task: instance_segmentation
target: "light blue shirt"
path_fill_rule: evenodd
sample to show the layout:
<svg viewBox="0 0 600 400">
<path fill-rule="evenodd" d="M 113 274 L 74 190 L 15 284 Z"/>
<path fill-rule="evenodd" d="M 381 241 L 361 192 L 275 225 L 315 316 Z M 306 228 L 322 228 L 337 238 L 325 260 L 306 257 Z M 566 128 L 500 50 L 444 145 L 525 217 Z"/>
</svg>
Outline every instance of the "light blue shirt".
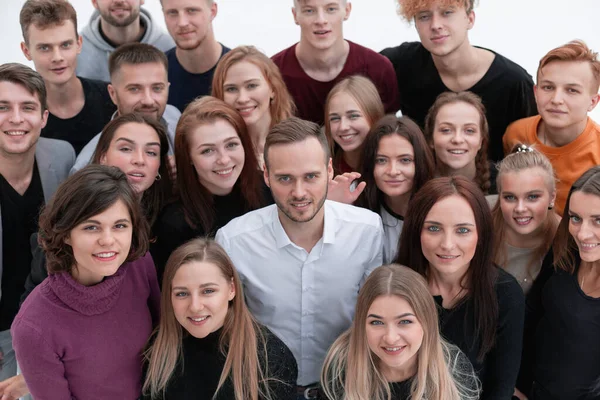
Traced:
<svg viewBox="0 0 600 400">
<path fill-rule="evenodd" d="M 276 204 L 246 214 L 233 220 L 217 232 L 216 241 L 222 245 L 232 260 L 242 280 L 247 304 L 254 316 L 285 342 L 295 356 L 299 370 L 297 384 L 304 386 L 319 381 L 320 371 L 328 349 L 337 337 L 350 327 L 360 286 L 371 271 L 382 264 L 383 232 L 381 219 L 377 214 L 365 209 L 327 200 L 324 205 L 324 233 L 310 253 L 291 242 L 280 222 Z"/>
<path fill-rule="evenodd" d="M 397 254 L 398 245 L 404 221 L 389 213 L 383 205 L 380 207 L 380 215 L 382 220 L 384 233 L 384 237 L 383 260 L 385 264 L 392 263 Z"/>
</svg>

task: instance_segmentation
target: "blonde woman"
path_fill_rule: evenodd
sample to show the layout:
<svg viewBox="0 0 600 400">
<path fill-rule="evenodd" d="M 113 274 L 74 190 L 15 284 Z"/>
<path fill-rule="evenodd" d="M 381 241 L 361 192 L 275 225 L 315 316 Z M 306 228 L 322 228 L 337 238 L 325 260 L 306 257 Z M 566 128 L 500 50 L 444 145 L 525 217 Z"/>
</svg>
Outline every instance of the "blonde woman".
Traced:
<svg viewBox="0 0 600 400">
<path fill-rule="evenodd" d="M 435 302 L 429 293 L 426 282 L 418 273 L 400 265 L 394 264 L 379 267 L 368 278 L 359 293 L 353 326 L 338 338 L 331 347 L 325 361 L 321 377 L 323 392 L 328 400 L 418 400 L 453 400 L 478 399 L 480 390 L 479 384 L 469 360 L 458 348 L 447 343 L 440 336 Z"/>
</svg>

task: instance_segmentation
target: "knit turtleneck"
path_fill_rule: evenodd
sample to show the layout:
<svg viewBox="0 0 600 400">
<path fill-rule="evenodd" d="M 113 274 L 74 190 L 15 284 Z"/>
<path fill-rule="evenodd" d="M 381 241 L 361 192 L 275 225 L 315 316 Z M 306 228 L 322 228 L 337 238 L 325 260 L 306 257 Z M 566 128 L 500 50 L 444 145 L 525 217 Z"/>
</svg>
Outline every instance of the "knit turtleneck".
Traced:
<svg viewBox="0 0 600 400">
<path fill-rule="evenodd" d="M 67 307 L 84 315 L 90 316 L 102 314 L 112 309 L 115 305 L 121 292 L 123 280 L 131 263 L 124 263 L 117 271 L 114 275 L 107 277 L 101 282 L 92 286 L 85 286 L 78 282 L 67 272 L 63 272 L 55 274 L 49 275 L 47 284 L 43 285 L 41 288 L 42 293 L 54 301 L 62 302 Z"/>
</svg>

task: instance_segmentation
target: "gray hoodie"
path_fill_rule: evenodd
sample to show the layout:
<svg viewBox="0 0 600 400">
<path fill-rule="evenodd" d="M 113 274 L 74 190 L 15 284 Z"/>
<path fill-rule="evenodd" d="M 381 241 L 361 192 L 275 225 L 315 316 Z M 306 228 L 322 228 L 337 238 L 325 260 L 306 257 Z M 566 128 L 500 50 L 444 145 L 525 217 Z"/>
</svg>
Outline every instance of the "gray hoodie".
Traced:
<svg viewBox="0 0 600 400">
<path fill-rule="evenodd" d="M 82 29 L 83 43 L 82 50 L 77 59 L 78 64 L 76 71 L 77 76 L 109 82 L 110 78 L 108 68 L 108 61 L 110 54 L 116 49 L 104 40 L 99 30 L 100 24 L 100 16 L 99 11 L 95 10 L 88 24 Z M 175 43 L 169 35 L 158 27 L 154 23 L 149 12 L 142 8 L 140 11 L 140 17 L 144 22 L 146 30 L 141 40 L 142 43 L 150 44 L 164 52 L 174 47 Z"/>
</svg>

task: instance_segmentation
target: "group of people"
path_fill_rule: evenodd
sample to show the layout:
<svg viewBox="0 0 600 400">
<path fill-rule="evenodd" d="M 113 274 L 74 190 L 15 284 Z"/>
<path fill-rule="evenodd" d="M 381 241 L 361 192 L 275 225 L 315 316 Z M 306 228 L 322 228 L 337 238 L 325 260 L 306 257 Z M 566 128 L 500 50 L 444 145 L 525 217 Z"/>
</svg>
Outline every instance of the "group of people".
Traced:
<svg viewBox="0 0 600 400">
<path fill-rule="evenodd" d="M 600 59 L 579 39 L 550 50 L 540 61 L 535 83 L 522 67 L 491 50 L 469 44 L 468 32 L 475 23 L 474 0 L 397 0 L 398 14 L 415 26 L 421 40 L 376 52 L 343 38 L 343 24 L 353 10 L 350 0 L 293 0 L 292 15 L 302 34 L 298 43 L 270 58 L 252 45 L 227 48 L 216 40 L 211 24 L 219 8 L 214 0 L 160 0 L 168 34 L 157 28 L 139 0 L 92 0 L 96 12 L 79 34 L 75 9 L 67 0 L 25 0 L 21 12 L 22 52 L 36 70 L 17 63 L 0 64 L 0 353 L 0 399 L 122 399 L 343 400 L 591 400 L 600 398 L 600 128 L 587 114 L 599 103 Z"/>
</svg>

